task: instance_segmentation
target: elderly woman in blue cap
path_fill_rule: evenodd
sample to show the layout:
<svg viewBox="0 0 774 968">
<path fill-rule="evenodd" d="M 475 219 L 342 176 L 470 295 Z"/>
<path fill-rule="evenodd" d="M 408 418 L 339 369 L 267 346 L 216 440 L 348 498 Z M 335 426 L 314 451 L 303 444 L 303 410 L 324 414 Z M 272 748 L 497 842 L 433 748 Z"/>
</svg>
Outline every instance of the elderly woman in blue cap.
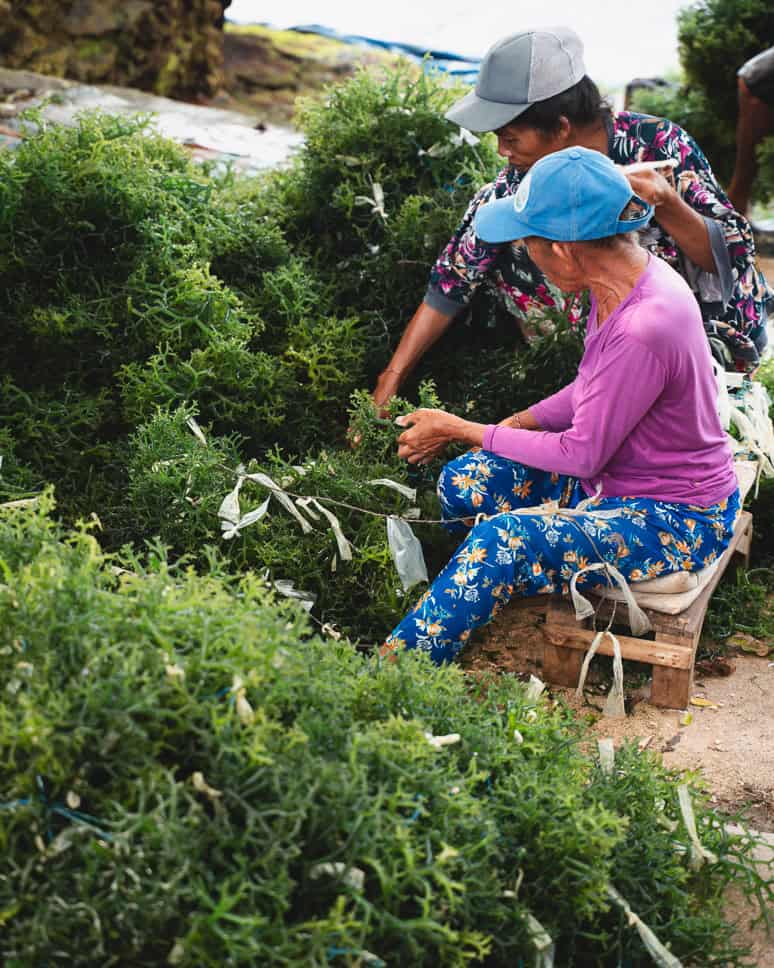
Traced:
<svg viewBox="0 0 774 968">
<path fill-rule="evenodd" d="M 555 592 L 585 566 L 603 559 L 632 581 L 678 571 L 703 569 L 720 555 L 731 538 L 740 500 L 731 451 L 716 411 L 716 389 L 700 311 L 687 284 L 673 269 L 638 245 L 637 236 L 653 215 L 652 207 L 633 194 L 629 181 L 604 154 L 578 146 L 547 155 L 533 166 L 516 193 L 479 207 L 474 226 L 481 239 L 498 244 L 518 240 L 548 279 L 564 289 L 590 292 L 591 307 L 583 356 L 576 379 L 562 390 L 497 424 L 483 425 L 437 410 L 419 410 L 404 418 L 398 453 L 412 463 L 423 462 L 439 448 L 458 440 L 475 448 L 444 466 L 437 489 L 448 524 L 469 534 L 417 605 L 388 636 L 382 654 L 419 647 L 440 663 L 453 657 L 474 628 L 487 622 L 512 596 Z M 572 518 L 540 505 L 581 509 Z M 586 574 L 589 585 L 605 579 L 599 571 Z"/>
<path fill-rule="evenodd" d="M 654 218 L 640 241 L 648 251 L 669 263 L 685 278 L 698 302 L 716 353 L 729 369 L 753 370 L 766 343 L 766 302 L 772 294 L 756 265 L 755 245 L 748 221 L 734 210 L 717 181 L 703 152 L 689 134 L 673 122 L 628 111 L 612 112 L 584 67 L 582 40 L 571 29 L 560 27 L 522 31 L 497 42 L 484 56 L 475 90 L 449 109 L 447 119 L 474 132 L 494 132 L 508 165 L 474 196 L 460 224 L 432 268 L 427 291 L 374 390 L 374 401 L 380 406 L 396 393 L 413 368 L 482 287 L 494 292 L 501 304 L 512 314 L 526 339 L 532 338 L 529 317 L 543 306 L 564 309 L 571 319 L 581 320 L 582 302 L 564 284 L 551 281 L 531 254 L 506 242 L 483 238 L 476 228 L 476 214 L 488 201 L 514 196 L 534 163 L 544 156 L 574 145 L 596 150 L 623 167 L 648 162 L 674 166 L 631 173 L 631 187 L 656 208 Z"/>
</svg>

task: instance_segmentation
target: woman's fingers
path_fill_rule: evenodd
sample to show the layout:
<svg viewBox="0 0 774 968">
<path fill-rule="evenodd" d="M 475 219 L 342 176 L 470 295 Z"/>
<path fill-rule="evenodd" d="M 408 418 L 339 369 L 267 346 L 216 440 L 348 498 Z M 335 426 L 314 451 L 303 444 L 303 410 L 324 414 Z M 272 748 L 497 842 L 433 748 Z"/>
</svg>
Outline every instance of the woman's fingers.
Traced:
<svg viewBox="0 0 774 968">
<path fill-rule="evenodd" d="M 405 427 L 410 427 L 418 422 L 422 417 L 428 413 L 428 411 L 420 409 L 409 414 L 400 416 L 396 418 L 395 422 L 398 426 Z"/>
<path fill-rule="evenodd" d="M 659 172 L 654 170 L 629 174 L 623 169 L 635 193 L 646 202 L 653 205 L 661 204 L 666 196 L 673 190 L 668 180 Z"/>
<path fill-rule="evenodd" d="M 421 409 L 397 419 L 396 423 L 407 428 L 398 438 L 398 456 L 412 463 L 427 463 L 443 450 L 448 442 L 448 434 L 444 429 L 449 417 L 445 412 L 431 409 Z"/>
</svg>

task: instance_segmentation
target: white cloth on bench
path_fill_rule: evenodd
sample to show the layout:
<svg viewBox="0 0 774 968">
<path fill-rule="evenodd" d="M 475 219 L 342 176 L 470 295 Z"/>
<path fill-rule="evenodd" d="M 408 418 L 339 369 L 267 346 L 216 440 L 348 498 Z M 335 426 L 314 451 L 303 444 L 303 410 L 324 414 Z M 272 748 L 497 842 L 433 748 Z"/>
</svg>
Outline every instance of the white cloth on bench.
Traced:
<svg viewBox="0 0 774 968">
<path fill-rule="evenodd" d="M 719 566 L 719 560 L 697 572 L 676 572 L 652 579 L 629 583 L 636 601 L 641 607 L 667 614 L 678 614 L 689 607 L 712 578 Z M 756 480 L 758 468 L 757 461 L 735 461 L 735 468 L 739 484 L 741 504 Z M 626 600 L 618 588 L 606 588 L 602 597 L 622 602 Z"/>
</svg>

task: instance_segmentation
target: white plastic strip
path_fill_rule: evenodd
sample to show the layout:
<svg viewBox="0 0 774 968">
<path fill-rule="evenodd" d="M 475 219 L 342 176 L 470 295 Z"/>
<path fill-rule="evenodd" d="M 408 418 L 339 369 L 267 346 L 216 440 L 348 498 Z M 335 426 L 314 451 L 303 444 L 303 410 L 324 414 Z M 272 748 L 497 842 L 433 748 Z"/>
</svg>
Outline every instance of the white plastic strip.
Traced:
<svg viewBox="0 0 774 968">
<path fill-rule="evenodd" d="M 289 496 L 267 475 L 263 473 L 244 474 L 244 478 L 264 486 L 270 489 L 276 498 L 296 520 L 304 533 L 310 533 L 313 529 L 307 520 L 302 516 Z"/>
<path fill-rule="evenodd" d="M 576 617 L 579 621 L 594 614 L 594 610 L 588 599 L 577 591 L 577 582 L 579 577 L 587 572 L 603 570 L 615 580 L 626 600 L 628 611 L 630 628 L 635 635 L 640 635 L 648 631 L 652 628 L 650 621 L 647 616 L 637 603 L 626 579 L 616 567 L 607 562 L 597 562 L 578 570 L 572 577 L 570 584 L 570 592 L 576 612 Z"/>
<path fill-rule="evenodd" d="M 416 584 L 423 582 L 429 582 L 429 578 L 421 544 L 407 521 L 395 516 L 389 516 L 386 523 L 388 542 L 391 554 L 403 588 L 407 591 Z"/>
<path fill-rule="evenodd" d="M 312 521 L 319 521 L 319 515 L 312 509 L 311 505 L 315 503 L 315 499 L 311 497 L 296 498 L 296 504 L 300 509 L 301 507 Z"/>
<path fill-rule="evenodd" d="M 369 480 L 368 484 L 388 487 L 396 491 L 414 503 L 416 499 L 417 490 L 406 485 L 387 478 Z"/>
<path fill-rule="evenodd" d="M 603 708 L 603 715 L 612 718 L 625 718 L 622 657 L 620 644 L 616 636 L 608 630 L 598 632 L 584 658 L 576 692 L 576 697 L 582 699 L 586 678 L 591 661 L 603 640 L 604 636 L 608 636 L 612 640 L 614 654 L 613 661 L 614 681 Z"/>
<path fill-rule="evenodd" d="M 527 923 L 527 927 L 530 939 L 536 950 L 536 959 L 535 964 L 536 968 L 553 968 L 554 964 L 555 950 L 555 946 L 551 937 L 541 923 L 529 912 L 526 917 Z"/>
<path fill-rule="evenodd" d="M 598 739 L 598 748 L 601 772 L 606 775 L 612 775 L 614 768 L 614 760 L 615 756 L 614 743 L 611 737 Z"/>
<path fill-rule="evenodd" d="M 313 866 L 309 872 L 311 878 L 316 879 L 322 876 L 329 876 L 341 879 L 342 882 L 357 890 L 362 890 L 365 883 L 365 873 L 362 869 L 355 867 L 351 867 L 341 862 L 323 862 Z"/>
<path fill-rule="evenodd" d="M 334 533 L 338 548 L 340 558 L 345 561 L 352 561 L 352 555 L 351 544 L 344 535 L 337 517 L 317 500 L 311 502 L 328 521 Z"/>
<path fill-rule="evenodd" d="M 718 858 L 710 851 L 703 847 L 699 839 L 696 826 L 694 813 L 688 787 L 682 783 L 678 788 L 678 796 L 682 817 L 691 842 L 690 865 L 693 870 L 698 870 L 705 862 L 716 863 Z"/>
<path fill-rule="evenodd" d="M 540 679 L 534 675 L 530 675 L 530 679 L 526 691 L 526 699 L 531 702 L 536 702 L 545 689 L 545 683 Z"/>
<path fill-rule="evenodd" d="M 310 592 L 296 589 L 292 580 L 284 579 L 279 579 L 273 582 L 273 586 L 279 594 L 297 601 L 307 611 L 311 611 L 317 596 Z"/>
<path fill-rule="evenodd" d="M 607 884 L 607 894 L 624 912 L 630 927 L 635 927 L 646 949 L 651 956 L 658 968 L 683 968 L 682 962 L 675 956 L 662 944 L 654 933 L 632 910 L 627 902 L 612 885 Z"/>
<path fill-rule="evenodd" d="M 235 531 L 239 531 L 260 520 L 264 517 L 268 510 L 270 499 L 270 495 L 256 508 L 241 517 L 236 526 Z M 224 538 L 229 537 L 225 533 Z"/>
<path fill-rule="evenodd" d="M 461 736 L 457 733 L 453 733 L 435 736 L 430 732 L 426 732 L 425 737 L 430 745 L 436 749 L 441 749 L 447 746 L 453 745 L 461 741 Z"/>
<path fill-rule="evenodd" d="M 186 424 L 197 439 L 202 445 L 207 446 L 207 441 L 198 423 L 193 416 L 186 419 Z"/>
<path fill-rule="evenodd" d="M 241 516 L 241 512 L 239 502 L 239 494 L 244 481 L 244 477 L 240 476 L 237 480 L 235 487 L 223 500 L 217 512 L 221 522 L 221 528 L 222 532 L 229 532 L 236 527 Z"/>
</svg>

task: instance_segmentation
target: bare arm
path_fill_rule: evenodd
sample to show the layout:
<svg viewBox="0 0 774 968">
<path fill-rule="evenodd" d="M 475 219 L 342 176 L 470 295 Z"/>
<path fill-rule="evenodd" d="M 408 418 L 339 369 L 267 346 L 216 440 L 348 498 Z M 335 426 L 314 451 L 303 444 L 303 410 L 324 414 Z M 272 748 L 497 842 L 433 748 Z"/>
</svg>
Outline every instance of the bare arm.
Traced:
<svg viewBox="0 0 774 968">
<path fill-rule="evenodd" d="M 672 237 L 683 252 L 697 265 L 707 272 L 717 274 L 717 268 L 710 241 L 709 232 L 702 216 L 685 203 L 676 192 L 671 192 L 670 196 L 657 208 L 656 217 L 662 226 Z"/>
<path fill-rule="evenodd" d="M 537 420 L 529 409 L 527 409 L 514 414 L 500 421 L 498 425 L 514 429 L 535 430 L 540 430 L 542 429 Z"/>
<path fill-rule="evenodd" d="M 424 355 L 447 329 L 453 317 L 434 309 L 423 301 L 408 324 L 388 365 L 379 377 L 373 395 L 376 406 L 383 406 L 395 395 L 406 378 Z"/>
</svg>

